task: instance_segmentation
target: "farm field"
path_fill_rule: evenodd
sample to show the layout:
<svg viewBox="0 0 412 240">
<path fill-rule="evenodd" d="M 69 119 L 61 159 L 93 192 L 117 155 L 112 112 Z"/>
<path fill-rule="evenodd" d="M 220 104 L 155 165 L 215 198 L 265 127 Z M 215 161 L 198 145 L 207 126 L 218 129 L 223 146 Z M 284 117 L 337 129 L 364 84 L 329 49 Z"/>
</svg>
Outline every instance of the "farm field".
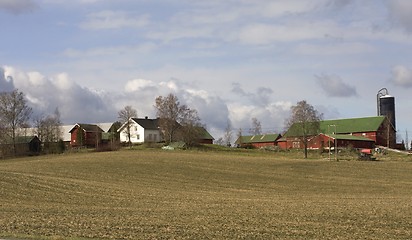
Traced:
<svg viewBox="0 0 412 240">
<path fill-rule="evenodd" d="M 0 160 L 0 238 L 19 239 L 260 239 L 412 239 L 412 159 L 392 160 L 388 157 L 379 161 L 330 161 L 323 159 L 293 159 L 272 153 L 243 152 L 238 153 L 189 151 L 124 150 L 116 152 L 85 153 Z"/>
</svg>

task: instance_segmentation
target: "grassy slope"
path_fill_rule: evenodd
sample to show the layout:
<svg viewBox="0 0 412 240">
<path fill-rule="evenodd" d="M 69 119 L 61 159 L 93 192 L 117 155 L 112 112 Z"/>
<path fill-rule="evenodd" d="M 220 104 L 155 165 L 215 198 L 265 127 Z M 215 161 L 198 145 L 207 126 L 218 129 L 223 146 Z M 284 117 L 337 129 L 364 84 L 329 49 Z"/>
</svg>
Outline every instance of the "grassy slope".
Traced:
<svg viewBox="0 0 412 240">
<path fill-rule="evenodd" d="M 235 238 L 270 239 L 278 238 L 287 239 L 357 239 L 410 239 L 412 234 L 412 161 L 383 161 L 369 162 L 349 161 L 331 162 L 323 160 L 292 160 L 265 154 L 193 152 L 129 151 L 63 155 L 0 161 L 1 212 L 0 221 L 0 235 L 9 237 L 46 236 L 52 239 L 71 238 L 100 238 L 133 239 L 184 238 L 231 239 Z"/>
</svg>

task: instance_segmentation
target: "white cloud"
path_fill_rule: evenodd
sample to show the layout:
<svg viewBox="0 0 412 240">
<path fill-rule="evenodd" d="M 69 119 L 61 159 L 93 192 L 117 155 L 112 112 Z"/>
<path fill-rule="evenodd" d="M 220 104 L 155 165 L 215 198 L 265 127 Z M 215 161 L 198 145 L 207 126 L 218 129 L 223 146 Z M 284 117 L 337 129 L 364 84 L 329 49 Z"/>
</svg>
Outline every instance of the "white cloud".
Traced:
<svg viewBox="0 0 412 240">
<path fill-rule="evenodd" d="M 11 85 L 12 89 L 17 88 L 25 94 L 34 111 L 34 115 L 47 114 L 53 112 L 58 107 L 64 123 L 69 123 L 82 122 L 89 123 L 115 121 L 117 117 L 117 111 L 127 105 L 131 105 L 137 109 L 139 116 L 146 116 L 155 117 L 153 104 L 157 96 L 164 96 L 172 92 L 178 96 L 181 104 L 185 104 L 189 107 L 198 111 L 202 121 L 209 128 L 214 129 L 215 134 L 219 133 L 219 129 L 224 129 L 228 120 L 229 112 L 225 101 L 218 96 L 199 89 L 193 88 L 185 83 L 175 79 L 165 82 L 155 83 L 154 81 L 145 79 L 136 79 L 128 81 L 125 85 L 123 93 L 108 92 L 97 89 L 97 90 L 86 88 L 79 85 L 66 73 L 60 73 L 50 77 L 46 77 L 39 72 L 25 72 L 14 67 L 6 66 L 3 74 L 0 74 L 0 85 L 6 82 L 5 77 L 1 78 L 1 76 L 11 76 L 14 80 L 15 86 Z"/>
<path fill-rule="evenodd" d="M 14 83 L 13 78 L 10 77 L 5 75 L 5 71 L 2 66 L 1 68 L 0 66 L 0 92 L 9 92 L 14 90 Z"/>
<path fill-rule="evenodd" d="M 31 84 L 31 85 L 36 86 L 36 87 L 45 85 L 47 81 L 43 75 L 41 73 L 37 72 L 29 72 L 28 75 L 29 80 Z"/>
<path fill-rule="evenodd" d="M 149 38 L 162 40 L 168 42 L 175 40 L 193 38 L 202 38 L 229 41 L 238 41 L 249 44 L 266 44 L 272 42 L 273 40 L 286 41 L 290 39 L 298 39 L 307 38 L 310 32 L 306 27 L 298 28 L 296 26 L 284 26 L 282 21 L 276 21 L 285 16 L 295 19 L 294 15 L 305 13 L 315 8 L 316 4 L 309 2 L 302 3 L 300 0 L 291 0 L 289 1 L 261 1 L 257 2 L 245 1 L 222 1 L 211 4 L 196 3 L 190 2 L 191 7 L 184 11 L 178 12 L 171 16 L 169 21 L 158 25 L 151 29 L 147 35 Z M 297 31 L 288 31 L 291 27 L 295 28 Z M 305 24 L 305 21 L 297 23 L 297 25 Z"/>
<path fill-rule="evenodd" d="M 62 119 L 65 123 L 84 122 L 92 123 L 102 121 L 108 121 L 108 119 L 113 119 L 116 112 L 111 102 L 109 97 L 98 94 L 94 91 L 80 86 L 71 79 L 67 73 L 62 73 L 50 78 L 44 77 L 40 72 L 25 72 L 16 68 L 7 66 L 5 69 L 5 75 L 13 77 L 15 88 L 17 88 L 25 94 L 36 115 L 51 113 L 58 107 L 61 113 Z"/>
<path fill-rule="evenodd" d="M 59 73 L 53 78 L 52 82 L 54 86 L 60 90 L 65 91 L 70 91 L 73 87 L 75 84 L 71 79 L 70 81 L 68 74 L 66 73 Z"/>
<path fill-rule="evenodd" d="M 404 66 L 400 65 L 393 67 L 392 72 L 391 81 L 396 85 L 404 87 L 411 88 L 412 86 L 412 69 L 410 69 Z"/>
<path fill-rule="evenodd" d="M 143 91 L 148 88 L 154 88 L 155 86 L 154 82 L 150 81 L 151 80 L 139 79 L 133 79 L 135 80 L 128 81 L 125 86 L 125 91 L 126 93 L 139 91 Z"/>
<path fill-rule="evenodd" d="M 274 102 L 262 107 L 249 104 L 241 104 L 234 102 L 228 104 L 229 114 L 231 120 L 234 128 L 237 130 L 242 129 L 242 134 L 248 134 L 251 127 L 251 118 L 257 118 L 261 122 L 262 128 L 263 133 L 283 133 L 284 129 L 284 123 L 285 119 L 289 114 L 292 103 L 285 101 L 277 101 L 279 102 Z"/>
<path fill-rule="evenodd" d="M 104 11 L 88 14 L 86 22 L 81 23 L 81 27 L 86 29 L 97 30 L 109 29 L 128 28 L 139 28 L 147 26 L 149 23 L 149 15 L 135 16 L 126 12 L 122 11 L 115 11 L 108 10 Z"/>
</svg>

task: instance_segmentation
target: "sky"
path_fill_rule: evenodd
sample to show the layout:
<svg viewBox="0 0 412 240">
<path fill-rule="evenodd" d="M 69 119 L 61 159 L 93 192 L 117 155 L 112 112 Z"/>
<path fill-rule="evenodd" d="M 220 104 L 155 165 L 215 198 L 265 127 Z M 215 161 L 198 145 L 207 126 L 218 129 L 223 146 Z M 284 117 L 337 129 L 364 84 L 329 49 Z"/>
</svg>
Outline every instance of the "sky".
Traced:
<svg viewBox="0 0 412 240">
<path fill-rule="evenodd" d="M 377 115 L 377 92 L 384 87 L 396 100 L 396 119 L 399 141 L 407 138 L 407 130 L 412 131 L 412 96 L 412 1 L 398 0 L 141 0 L 0 0 L 0 92 L 17 89 L 25 94 L 35 116 L 51 114 L 58 107 L 64 124 L 111 122 L 118 120 L 118 111 L 128 105 L 136 109 L 139 117 L 155 117 L 154 101 L 157 96 L 176 95 L 182 104 L 197 110 L 203 123 L 216 139 L 221 138 L 228 123 L 236 133 L 240 128 L 246 135 L 252 126 L 252 118 L 259 119 L 264 133 L 282 133 L 285 129 L 285 121 L 290 115 L 290 107 L 304 99 L 328 119 L 367 117 Z"/>
</svg>

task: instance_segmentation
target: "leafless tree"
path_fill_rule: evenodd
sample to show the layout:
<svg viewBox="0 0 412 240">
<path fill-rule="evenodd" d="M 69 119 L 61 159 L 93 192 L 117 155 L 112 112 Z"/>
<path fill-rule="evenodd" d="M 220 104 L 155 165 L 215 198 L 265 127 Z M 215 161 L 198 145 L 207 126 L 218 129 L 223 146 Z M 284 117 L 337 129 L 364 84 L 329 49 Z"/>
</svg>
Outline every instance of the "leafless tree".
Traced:
<svg viewBox="0 0 412 240">
<path fill-rule="evenodd" d="M 308 144 L 310 137 L 314 136 L 318 134 L 320 130 L 320 122 L 324 116 L 316 110 L 313 106 L 309 104 L 304 100 L 297 102 L 297 104 L 291 107 L 291 116 L 287 119 L 286 124 L 288 128 L 288 132 L 298 138 L 304 146 L 304 155 L 306 159 L 308 154 L 307 148 L 308 150 Z"/>
<path fill-rule="evenodd" d="M 226 143 L 226 146 L 230 147 L 231 145 L 233 132 L 232 131 L 232 125 L 229 119 L 227 122 L 227 126 L 226 126 L 223 139 L 224 143 L 225 145 Z"/>
<path fill-rule="evenodd" d="M 169 143 L 175 141 L 177 131 L 181 125 L 178 122 L 185 106 L 181 106 L 179 100 L 174 94 L 170 94 L 166 97 L 160 96 L 156 98 L 155 103 L 155 107 L 157 114 L 158 119 L 159 117 L 159 125 L 164 136 L 166 143 Z"/>
<path fill-rule="evenodd" d="M 137 111 L 132 107 L 128 105 L 129 106 L 126 106 L 121 110 L 118 112 L 118 117 L 121 121 L 122 122 L 126 124 L 126 133 L 128 137 L 128 142 L 130 147 L 131 145 L 131 125 L 130 118 L 138 117 L 137 116 Z"/>
<path fill-rule="evenodd" d="M 261 123 L 258 119 L 254 117 L 254 118 L 250 119 L 252 120 L 252 127 L 250 133 L 250 134 L 254 135 L 258 135 L 262 134 L 262 130 Z"/>
<path fill-rule="evenodd" d="M 165 140 L 168 143 L 178 140 L 184 141 L 187 145 L 191 145 L 195 143 L 200 137 L 201 129 L 200 119 L 196 110 L 188 108 L 186 105 L 181 105 L 177 97 L 173 94 L 169 94 L 169 95 L 165 97 L 161 96 L 157 97 L 155 101 L 155 107 L 159 121 L 159 127 L 160 127 Z"/>
<path fill-rule="evenodd" d="M 201 124 L 200 119 L 196 110 L 185 107 L 185 108 L 182 109 L 182 115 L 179 124 L 182 126 L 179 130 L 180 139 L 189 147 L 196 145 L 203 131 L 203 127 Z"/>
<path fill-rule="evenodd" d="M 237 142 L 236 140 L 237 147 L 242 147 L 243 143 L 243 141 L 242 136 L 243 136 L 242 132 L 243 132 L 242 128 L 239 128 L 237 132 Z"/>
<path fill-rule="evenodd" d="M 59 145 L 58 144 L 62 139 L 61 125 L 62 125 L 60 118 L 60 113 L 57 107 L 53 114 L 46 116 L 41 116 L 35 119 L 35 126 L 37 135 L 42 142 L 44 147 L 43 150 L 47 152 L 60 152 L 64 149 L 58 149 Z"/>
<path fill-rule="evenodd" d="M 0 93 L 0 125 L 3 126 L 3 133 L 1 136 L 7 140 L 10 139 L 12 144 L 13 152 L 16 156 L 16 144 L 17 130 L 21 127 L 26 126 L 29 120 L 32 113 L 32 109 L 28 106 L 25 97 L 24 99 L 24 94 L 16 89 L 11 92 L 4 92 Z"/>
</svg>

